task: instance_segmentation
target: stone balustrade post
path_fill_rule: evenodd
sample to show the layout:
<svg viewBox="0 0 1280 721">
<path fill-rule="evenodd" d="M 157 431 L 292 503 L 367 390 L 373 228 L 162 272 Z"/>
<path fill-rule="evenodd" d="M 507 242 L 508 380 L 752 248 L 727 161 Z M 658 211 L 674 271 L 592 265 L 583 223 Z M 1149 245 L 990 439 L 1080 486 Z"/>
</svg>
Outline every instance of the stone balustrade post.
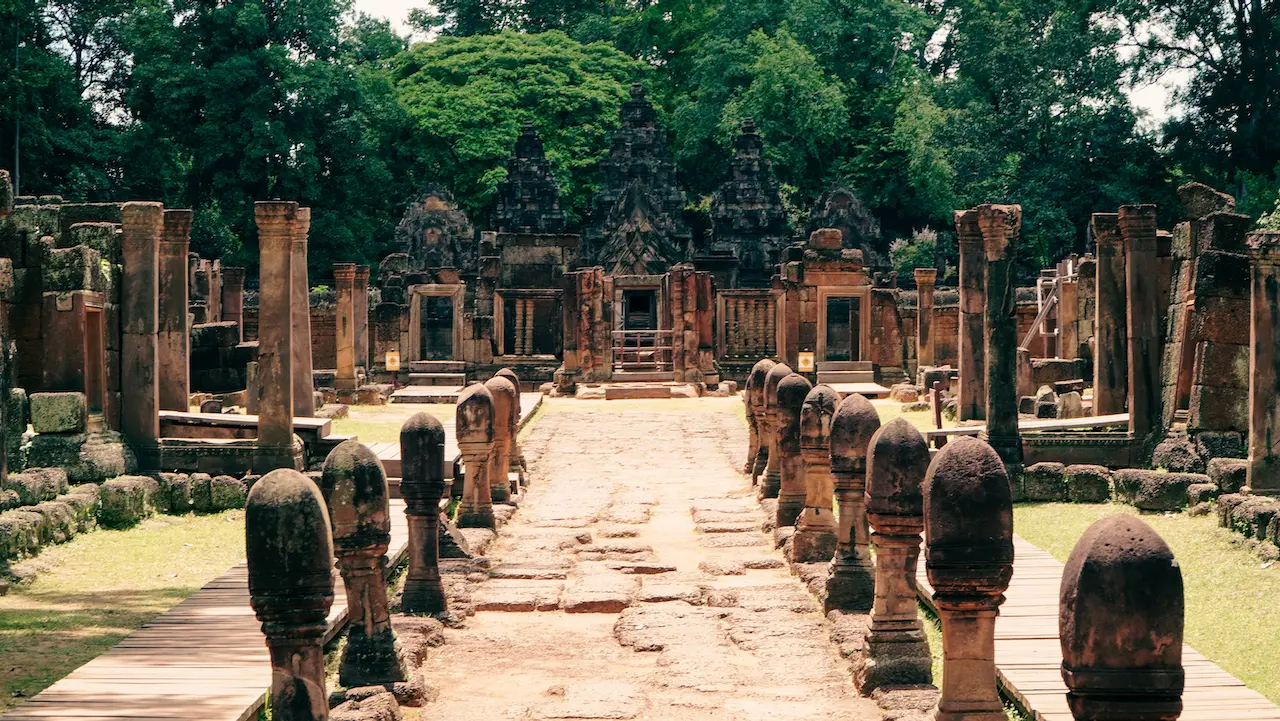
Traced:
<svg viewBox="0 0 1280 721">
<path fill-rule="evenodd" d="M 316 412 L 313 373 L 312 342 L 310 319 L 310 287 L 307 262 L 308 258 L 308 238 L 311 221 L 311 209 L 299 207 L 297 211 L 291 246 L 290 266 L 292 302 L 291 313 L 293 329 L 291 341 L 292 362 L 293 408 L 294 415 L 300 417 L 314 417 Z"/>
<path fill-rule="evenodd" d="M 406 421 L 400 431 L 402 465 L 401 492 L 405 500 L 409 534 L 409 564 L 402 599 L 404 613 L 437 614 L 447 611 L 447 600 L 439 570 L 440 502 L 447 488 L 443 472 L 445 433 L 442 423 L 430 414 L 419 412 Z"/>
<path fill-rule="evenodd" d="M 751 474 L 753 487 L 760 483 L 760 479 L 766 472 L 769 457 L 770 437 L 764 391 L 768 373 L 776 365 L 772 359 L 762 359 L 754 365 L 749 375 L 744 394 L 747 404 L 747 413 L 752 429 L 752 442 L 749 451 L 747 472 Z"/>
<path fill-rule="evenodd" d="M 781 457 L 777 444 L 778 417 L 777 400 L 777 388 L 782 379 L 792 374 L 791 368 L 783 363 L 777 363 L 767 373 L 764 387 L 765 431 L 768 445 L 767 462 L 764 474 L 764 481 L 761 485 L 758 494 L 761 499 L 778 498 L 781 486 Z"/>
<path fill-rule="evenodd" d="M 128 390 L 122 396 L 121 431 L 137 456 L 141 470 L 153 470 L 159 466 L 159 385 L 158 370 L 159 292 L 159 258 L 164 212 L 162 204 L 154 202 L 130 202 L 123 205 L 122 278 L 120 317 L 122 334 L 121 387 Z"/>
<path fill-rule="evenodd" d="M 224 322 L 236 322 L 238 338 L 243 342 L 244 337 L 243 320 L 243 311 L 245 268 L 239 267 L 223 267 L 222 272 L 222 317 Z"/>
<path fill-rule="evenodd" d="M 457 526 L 462 527 L 476 527 L 496 529 L 488 467 L 494 444 L 495 407 L 493 397 L 484 384 L 476 383 L 465 388 L 456 405 L 455 424 L 458 444 L 465 468 L 463 494 L 457 517 Z"/>
<path fill-rule="evenodd" d="M 1020 473 L 1022 468 L 1022 449 L 1018 423 L 1017 373 L 1018 347 L 1016 320 L 1016 277 L 1014 265 L 1018 235 L 1021 224 L 1021 207 L 1017 205 L 987 205 L 978 207 L 978 223 L 982 233 L 986 260 L 986 342 L 985 349 L 986 373 L 986 425 L 982 438 L 992 446 L 1004 461 L 1011 475 Z"/>
<path fill-rule="evenodd" d="M 526 483 L 526 473 L 527 469 L 522 447 L 518 439 L 520 422 L 523 417 L 521 402 L 522 395 L 521 388 L 521 382 L 518 376 L 512 369 L 505 367 L 496 372 L 495 376 L 507 378 L 512 384 L 515 389 L 515 404 L 511 420 L 510 443 L 511 464 L 519 476 L 519 486 L 523 487 Z"/>
<path fill-rule="evenodd" d="M 260 268 L 257 374 L 258 447 L 254 463 L 254 471 L 263 472 L 278 468 L 293 468 L 293 334 L 292 249 L 298 208 L 295 202 L 266 201 L 255 203 L 255 218 L 259 232 Z"/>
<path fill-rule="evenodd" d="M 1248 466 L 1248 486 L 1251 494 L 1280 495 L 1280 392 L 1280 354 L 1276 351 L 1280 340 L 1280 231 L 1263 231 L 1250 234 L 1248 242 L 1253 260 L 1251 275 L 1251 331 Z"/>
<path fill-rule="evenodd" d="M 954 216 L 959 248 L 959 295 L 960 319 L 958 352 L 959 358 L 959 383 L 958 420 L 983 420 L 986 416 L 985 368 L 986 258 L 976 210 L 956 211 Z"/>
<path fill-rule="evenodd" d="M 810 382 L 800 374 L 792 373 L 778 383 L 776 395 L 777 405 L 777 424 L 775 428 L 776 445 L 779 456 L 780 484 L 777 503 L 776 527 L 795 526 L 804 508 L 807 494 L 805 484 L 805 468 L 800 446 L 800 417 L 805 398 L 812 389 Z"/>
<path fill-rule="evenodd" d="M 511 502 L 513 492 L 518 492 L 518 488 L 513 489 L 509 480 L 511 464 L 511 440 L 513 424 L 512 419 L 518 399 L 518 395 L 512 383 L 505 377 L 495 375 L 484 383 L 493 400 L 494 415 L 493 426 L 493 451 L 490 457 L 488 472 L 491 491 L 491 499 L 496 502 Z"/>
<path fill-rule="evenodd" d="M 335 343 L 336 363 L 335 387 L 340 392 L 345 392 L 348 396 L 353 395 L 357 387 L 355 345 L 355 328 L 354 305 L 356 267 L 355 263 L 336 263 L 333 270 L 335 279 L 336 295 Z"/>
<path fill-rule="evenodd" d="M 936 366 L 935 349 L 935 339 L 933 331 L 934 291 L 937 278 L 937 270 L 933 268 L 915 268 L 914 273 L 918 294 L 916 331 L 917 351 L 917 367 Z"/>
<path fill-rule="evenodd" d="M 860 394 L 850 394 L 838 406 L 832 420 L 831 439 L 831 466 L 839 518 L 836 550 L 827 584 L 826 610 L 865 611 L 871 608 L 874 595 L 874 566 L 870 551 L 870 535 L 867 518 L 866 491 L 867 454 L 870 442 L 880 427 L 879 415 L 870 401 Z"/>
<path fill-rule="evenodd" d="M 1119 215 L 1114 213 L 1094 213 L 1091 220 L 1096 248 L 1096 301 L 1094 319 L 1095 336 L 1093 406 L 1095 415 L 1115 414 L 1124 412 L 1128 393 L 1126 276 L 1124 244 L 1119 225 Z"/>
<path fill-rule="evenodd" d="M 190 345 L 188 311 L 189 292 L 188 283 L 188 258 L 192 210 L 164 210 L 163 215 L 163 230 L 159 245 L 159 273 L 158 332 L 157 339 L 159 370 L 157 375 L 160 409 L 187 412 L 190 406 Z"/>
<path fill-rule="evenodd" d="M 837 524 L 833 507 L 834 485 L 831 469 L 831 423 L 840 400 L 838 394 L 830 386 L 820 384 L 814 387 L 805 398 L 800 417 L 800 447 L 806 470 L 806 499 L 792 543 L 792 560 L 803 563 L 828 561 L 833 558 L 837 545 Z"/>
</svg>

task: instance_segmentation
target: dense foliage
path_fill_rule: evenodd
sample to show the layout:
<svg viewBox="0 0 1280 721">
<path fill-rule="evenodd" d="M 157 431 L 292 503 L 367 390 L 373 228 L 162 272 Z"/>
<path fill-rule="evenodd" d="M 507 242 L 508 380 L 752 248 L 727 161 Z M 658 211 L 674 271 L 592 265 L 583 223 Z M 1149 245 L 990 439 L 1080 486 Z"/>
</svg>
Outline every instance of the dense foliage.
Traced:
<svg viewBox="0 0 1280 721">
<path fill-rule="evenodd" d="M 643 81 L 657 104 L 692 208 L 702 208 L 725 176 L 729 151 L 742 118 L 755 118 L 795 221 L 822 191 L 839 183 L 855 189 L 893 239 L 933 228 L 941 264 L 947 263 L 951 209 L 989 201 L 1018 202 L 1024 206 L 1024 271 L 1087 248 L 1087 216 L 1127 202 L 1157 202 L 1175 219 L 1173 188 L 1188 179 L 1204 180 L 1240 196 L 1242 210 L 1258 214 L 1276 209 L 1280 142 L 1280 0 L 551 0 L 438 0 L 410 13 L 416 44 L 384 22 L 354 13 L 350 0 L 0 0 L 0 167 L 14 168 L 14 133 L 20 130 L 21 192 L 90 200 L 153 198 L 196 209 L 194 250 L 252 266 L 256 254 L 250 201 L 270 197 L 295 198 L 313 208 L 312 271 L 322 278 L 334 259 L 378 259 L 392 249 L 396 221 L 424 187 L 446 185 L 480 228 L 486 226 L 491 199 L 522 121 L 531 121 L 543 136 L 572 223 L 582 223 L 595 187 L 594 166 L 606 151 L 630 82 Z M 1127 92 L 1169 76 L 1181 81 L 1160 127 L 1135 109 Z"/>
</svg>

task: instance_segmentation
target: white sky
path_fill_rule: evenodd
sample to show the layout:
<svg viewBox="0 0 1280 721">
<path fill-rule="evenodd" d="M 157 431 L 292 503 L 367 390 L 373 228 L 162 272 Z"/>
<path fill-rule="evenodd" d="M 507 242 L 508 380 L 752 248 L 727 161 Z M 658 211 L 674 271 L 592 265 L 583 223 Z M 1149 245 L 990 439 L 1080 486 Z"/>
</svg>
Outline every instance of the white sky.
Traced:
<svg viewBox="0 0 1280 721">
<path fill-rule="evenodd" d="M 354 5 L 356 10 L 372 16 L 385 18 L 391 20 L 398 32 L 405 33 L 408 29 L 404 23 L 410 10 L 417 7 L 424 7 L 430 4 L 427 0 L 355 0 Z"/>
</svg>

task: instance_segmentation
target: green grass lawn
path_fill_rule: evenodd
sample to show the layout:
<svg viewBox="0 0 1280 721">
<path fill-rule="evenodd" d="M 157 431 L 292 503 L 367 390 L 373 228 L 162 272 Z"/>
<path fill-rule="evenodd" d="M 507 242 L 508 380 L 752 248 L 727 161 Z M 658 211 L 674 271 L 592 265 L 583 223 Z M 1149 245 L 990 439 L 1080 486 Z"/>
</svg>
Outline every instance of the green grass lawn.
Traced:
<svg viewBox="0 0 1280 721">
<path fill-rule="evenodd" d="M 13 585 L 7 595 L 0 597 L 0 713 L 35 694 L 114 645 L 145 622 L 167 610 L 244 559 L 244 512 L 236 510 L 213 515 L 157 516 L 125 531 L 98 530 L 78 537 L 65 545 L 53 546 L 15 568 L 18 572 L 35 572 L 34 581 Z"/>
<path fill-rule="evenodd" d="M 902 403 L 885 399 L 877 399 L 871 401 L 881 419 L 882 425 L 898 417 L 903 417 L 920 431 L 932 430 L 936 428 L 931 410 L 904 412 Z M 943 418 L 943 427 L 951 427 L 955 424 Z"/>
<path fill-rule="evenodd" d="M 443 422 L 448 422 L 454 418 L 455 406 L 450 404 L 390 404 L 382 406 L 349 406 L 349 417 L 332 421 L 332 433 L 336 435 L 356 435 L 362 443 L 399 442 L 399 429 L 407 419 L 421 411 L 425 411 Z"/>
<path fill-rule="evenodd" d="M 1166 540 L 1183 570 L 1186 608 L 1185 642 L 1273 702 L 1280 703 L 1280 658 L 1275 647 L 1280 635 L 1280 612 L 1276 611 L 1280 592 L 1280 565 L 1266 565 L 1237 542 L 1238 536 L 1218 527 L 1213 516 L 1192 517 L 1185 514 L 1143 514 L 1141 518 Z M 1112 513 L 1137 513 L 1129 506 L 1106 504 L 1022 504 L 1015 508 L 1015 532 L 1064 563 L 1079 537 L 1092 522 Z"/>
</svg>

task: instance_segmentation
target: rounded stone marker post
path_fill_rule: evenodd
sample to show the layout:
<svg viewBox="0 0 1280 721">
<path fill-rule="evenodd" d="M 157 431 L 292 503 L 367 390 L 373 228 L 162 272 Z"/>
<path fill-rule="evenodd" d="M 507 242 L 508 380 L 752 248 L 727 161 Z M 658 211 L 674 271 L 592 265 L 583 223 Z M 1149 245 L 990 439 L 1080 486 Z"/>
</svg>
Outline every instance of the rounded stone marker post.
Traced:
<svg viewBox="0 0 1280 721">
<path fill-rule="evenodd" d="M 943 649 L 943 684 L 935 718 L 939 721 L 1007 721 L 997 688 L 994 652 L 995 620 L 1013 572 L 1012 502 L 1005 462 L 988 443 L 974 438 L 961 438 L 948 443 L 932 460 L 923 489 L 927 572 L 942 623 Z"/>
<path fill-rule="evenodd" d="M 465 469 L 463 493 L 457 519 L 457 527 L 476 527 L 496 529 L 488 470 L 489 458 L 493 451 L 495 411 L 493 397 L 484 384 L 476 383 L 465 388 L 457 403 L 455 425 L 458 445 Z"/>
<path fill-rule="evenodd" d="M 1130 719 L 1142 721 L 1174 721 L 1181 715 L 1184 672 L 1181 661 L 1184 623 L 1184 595 L 1180 567 L 1163 539 L 1137 516 L 1118 514 L 1099 519 L 1080 538 L 1065 565 L 1060 593 L 1059 624 L 1063 657 L 1062 674 L 1068 689 L 1067 700 L 1074 718 L 1081 721 L 1100 719 Z"/>
<path fill-rule="evenodd" d="M 350 629 L 339 667 L 339 681 L 345 687 L 355 687 L 404 681 L 406 674 L 391 626 L 385 576 L 386 554 L 390 541 L 390 521 L 387 484 L 384 468 L 374 453 L 359 441 L 348 440 L 335 447 L 323 464 L 321 484 L 331 519 L 337 561 L 345 586 Z"/>
<path fill-rule="evenodd" d="M 766 442 L 768 444 L 767 463 L 764 473 L 765 479 L 760 488 L 759 497 L 763 499 L 778 497 L 781 484 L 780 455 L 777 445 L 777 388 L 782 379 L 794 373 L 786 364 L 778 363 L 771 368 L 766 375 L 763 394 Z"/>
<path fill-rule="evenodd" d="M 804 507 L 806 498 L 805 468 L 800 445 L 800 418 L 805 399 L 813 388 L 810 382 L 798 374 L 792 373 L 777 384 L 776 399 L 777 403 L 775 435 L 779 458 L 780 484 L 776 515 L 776 527 L 795 526 Z"/>
<path fill-rule="evenodd" d="M 922 484 L 929 467 L 930 453 L 925 438 L 904 418 L 896 418 L 878 430 L 871 439 L 867 457 L 867 516 L 873 532 L 871 540 L 876 552 L 875 590 L 866 660 L 855 671 L 855 683 L 864 695 L 884 685 L 932 683 L 930 649 L 919 618 L 914 588 L 924 522 Z"/>
<path fill-rule="evenodd" d="M 522 487 L 526 482 L 525 474 L 527 470 L 522 448 L 518 440 L 519 425 L 522 417 L 521 396 L 521 383 L 519 377 L 512 369 L 504 367 L 496 372 L 495 376 L 507 378 L 513 385 L 516 392 L 514 409 L 512 418 L 510 444 L 511 462 L 516 469 L 519 476 L 519 482 Z"/>
<path fill-rule="evenodd" d="M 443 468 L 445 433 L 442 423 L 430 414 L 419 412 L 406 421 L 400 431 L 402 465 L 401 492 L 405 500 L 409 534 L 409 564 L 402 599 L 404 613 L 435 614 L 447 611 L 447 601 L 438 566 L 439 550 L 440 502 L 446 490 Z"/>
<path fill-rule="evenodd" d="M 493 400 L 493 448 L 489 465 L 489 478 L 492 500 L 498 502 L 507 502 L 511 500 L 513 490 L 509 481 L 511 462 L 511 439 L 515 406 L 518 401 L 518 395 L 513 385 L 507 378 L 496 375 L 484 383 Z"/>
<path fill-rule="evenodd" d="M 326 619 L 334 598 L 332 537 L 328 513 L 320 491 L 310 479 L 293 469 L 277 469 L 267 474 L 254 485 L 247 499 L 245 517 L 247 567 L 251 605 L 261 623 L 271 657 L 272 677 L 270 704 L 276 721 L 322 721 L 328 718 L 328 702 L 324 684 L 325 667 L 322 645 L 327 626 Z"/>
<path fill-rule="evenodd" d="M 800 447 L 806 470 L 805 480 L 806 494 L 805 506 L 801 514 L 792 543 L 792 559 L 797 562 L 818 562 L 832 560 L 837 546 L 837 525 L 833 508 L 834 486 L 831 471 L 830 444 L 831 423 L 839 401 L 838 393 L 828 386 L 821 384 L 812 388 L 806 397 L 802 408 L 800 422 Z"/>
<path fill-rule="evenodd" d="M 776 364 L 772 359 L 762 359 L 754 365 L 748 377 L 744 393 L 747 405 L 747 414 L 751 429 L 751 445 L 749 452 L 747 473 L 751 474 L 753 486 L 759 484 L 759 477 L 765 473 L 769 455 L 769 434 L 764 391 L 767 374 Z"/>
<path fill-rule="evenodd" d="M 866 491 L 867 455 L 871 440 L 880 427 L 879 415 L 870 402 L 861 394 L 850 394 L 838 406 L 832 421 L 831 440 L 831 465 L 839 517 L 836 551 L 827 583 L 826 610 L 865 611 L 871 609 L 875 591 L 874 577 L 875 569 L 870 552 L 870 535 L 867 518 Z"/>
</svg>

